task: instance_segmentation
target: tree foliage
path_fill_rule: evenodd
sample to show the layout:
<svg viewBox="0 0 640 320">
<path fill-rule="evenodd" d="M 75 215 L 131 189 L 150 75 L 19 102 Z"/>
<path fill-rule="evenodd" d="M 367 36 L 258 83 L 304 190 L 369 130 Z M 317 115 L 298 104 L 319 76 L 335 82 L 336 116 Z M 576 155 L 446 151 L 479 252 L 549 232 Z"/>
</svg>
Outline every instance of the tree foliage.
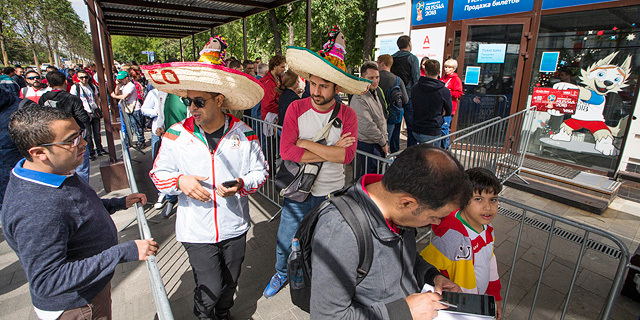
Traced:
<svg viewBox="0 0 640 320">
<path fill-rule="evenodd" d="M 313 0 L 312 5 L 311 38 L 311 49 L 317 52 L 328 39 L 328 31 L 334 25 L 340 25 L 346 38 L 346 55 L 345 62 L 350 70 L 357 70 L 364 59 L 371 59 L 375 38 L 375 13 L 378 5 L 376 0 Z M 247 28 L 247 46 L 248 58 L 253 60 L 259 57 L 265 62 L 277 52 L 285 52 L 286 46 L 290 45 L 289 39 L 293 39 L 292 45 L 306 47 L 306 2 L 298 1 L 281 7 L 246 18 Z M 115 59 L 120 62 L 137 61 L 146 61 L 147 57 L 139 52 L 145 50 L 155 51 L 156 57 L 165 60 L 169 58 L 180 59 L 180 47 L 178 39 L 169 39 L 114 36 L 112 40 Z M 227 56 L 232 56 L 240 60 L 244 60 L 242 19 L 214 28 L 214 33 L 223 35 L 228 41 Z M 191 37 L 182 38 L 183 54 L 185 61 L 194 61 L 194 52 Z M 196 55 L 208 40 L 211 34 L 207 31 L 195 35 Z M 280 39 L 274 31 L 274 25 L 280 31 Z"/>
<path fill-rule="evenodd" d="M 2 62 L 8 64 L 13 62 L 38 65 L 44 61 L 60 65 L 60 61 L 56 57 L 91 59 L 92 55 L 90 35 L 86 31 L 84 23 L 74 11 L 69 1 L 65 0 L 0 0 L 1 7 L 0 16 L 1 20 L 0 39 L 3 43 L 3 55 L 7 55 L 7 61 Z"/>
</svg>

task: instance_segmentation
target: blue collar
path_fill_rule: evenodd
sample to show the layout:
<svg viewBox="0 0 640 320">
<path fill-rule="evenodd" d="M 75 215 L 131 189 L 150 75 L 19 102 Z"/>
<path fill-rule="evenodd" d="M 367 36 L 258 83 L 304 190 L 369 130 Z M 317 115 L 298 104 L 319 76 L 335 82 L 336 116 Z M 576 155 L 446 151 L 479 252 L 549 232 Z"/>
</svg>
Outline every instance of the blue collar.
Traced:
<svg viewBox="0 0 640 320">
<path fill-rule="evenodd" d="M 26 160 L 24 158 L 18 162 L 12 171 L 14 175 L 21 179 L 47 186 L 57 188 L 61 186 L 68 176 L 48 173 L 37 171 L 32 170 L 23 168 L 23 165 Z"/>
</svg>

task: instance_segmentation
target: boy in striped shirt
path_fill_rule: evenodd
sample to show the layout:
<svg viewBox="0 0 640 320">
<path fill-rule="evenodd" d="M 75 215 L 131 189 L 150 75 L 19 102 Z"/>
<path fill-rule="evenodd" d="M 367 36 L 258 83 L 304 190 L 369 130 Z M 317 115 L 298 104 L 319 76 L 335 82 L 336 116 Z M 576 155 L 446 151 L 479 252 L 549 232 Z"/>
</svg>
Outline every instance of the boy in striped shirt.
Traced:
<svg viewBox="0 0 640 320">
<path fill-rule="evenodd" d="M 473 195 L 468 205 L 465 207 L 453 212 L 441 221 L 440 225 L 432 225 L 434 237 L 431 243 L 421 253 L 422 257 L 429 263 L 435 266 L 446 276 L 460 286 L 464 293 L 487 294 L 496 298 L 496 319 L 500 320 L 502 313 L 502 305 L 500 292 L 501 288 L 494 249 L 494 234 L 491 222 L 498 212 L 498 195 L 502 187 L 500 182 L 492 172 L 483 168 L 473 168 L 466 171 L 473 186 Z"/>
</svg>

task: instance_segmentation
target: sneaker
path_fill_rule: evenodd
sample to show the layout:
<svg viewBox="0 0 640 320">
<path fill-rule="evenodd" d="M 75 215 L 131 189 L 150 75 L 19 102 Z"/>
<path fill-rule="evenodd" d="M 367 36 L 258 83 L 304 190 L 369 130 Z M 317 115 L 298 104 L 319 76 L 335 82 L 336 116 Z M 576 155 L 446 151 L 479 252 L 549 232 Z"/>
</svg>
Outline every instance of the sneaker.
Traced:
<svg viewBox="0 0 640 320">
<path fill-rule="evenodd" d="M 266 298 L 270 298 L 277 294 L 278 292 L 284 285 L 287 281 L 287 276 L 283 277 L 276 273 L 271 279 L 268 285 L 265 289 L 263 293 L 264 297 Z"/>
<path fill-rule="evenodd" d="M 99 149 L 97 153 L 99 156 L 108 155 L 108 152 L 106 150 L 102 149 Z"/>
<path fill-rule="evenodd" d="M 90 161 L 94 161 L 97 160 L 97 156 L 95 154 L 91 154 L 90 157 Z"/>
<path fill-rule="evenodd" d="M 162 210 L 161 213 L 161 217 L 164 219 L 168 219 L 172 214 L 172 213 L 175 203 L 171 202 L 168 202 Z"/>
<path fill-rule="evenodd" d="M 164 207 L 165 203 L 164 204 L 165 196 L 164 194 L 159 194 L 157 202 L 154 204 L 154 208 L 158 210 Z"/>
</svg>

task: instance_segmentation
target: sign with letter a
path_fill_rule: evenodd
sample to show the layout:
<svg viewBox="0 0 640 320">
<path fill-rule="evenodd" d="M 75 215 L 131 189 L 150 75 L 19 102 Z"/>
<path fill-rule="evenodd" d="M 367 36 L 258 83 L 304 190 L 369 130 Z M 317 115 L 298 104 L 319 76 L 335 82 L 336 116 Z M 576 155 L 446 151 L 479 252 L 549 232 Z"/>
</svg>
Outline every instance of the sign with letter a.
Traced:
<svg viewBox="0 0 640 320">
<path fill-rule="evenodd" d="M 436 27 L 434 28 L 420 29 L 411 31 L 412 53 L 416 55 L 419 61 L 425 56 L 431 59 L 439 61 L 442 65 L 444 52 L 446 32 L 446 27 Z"/>
</svg>

